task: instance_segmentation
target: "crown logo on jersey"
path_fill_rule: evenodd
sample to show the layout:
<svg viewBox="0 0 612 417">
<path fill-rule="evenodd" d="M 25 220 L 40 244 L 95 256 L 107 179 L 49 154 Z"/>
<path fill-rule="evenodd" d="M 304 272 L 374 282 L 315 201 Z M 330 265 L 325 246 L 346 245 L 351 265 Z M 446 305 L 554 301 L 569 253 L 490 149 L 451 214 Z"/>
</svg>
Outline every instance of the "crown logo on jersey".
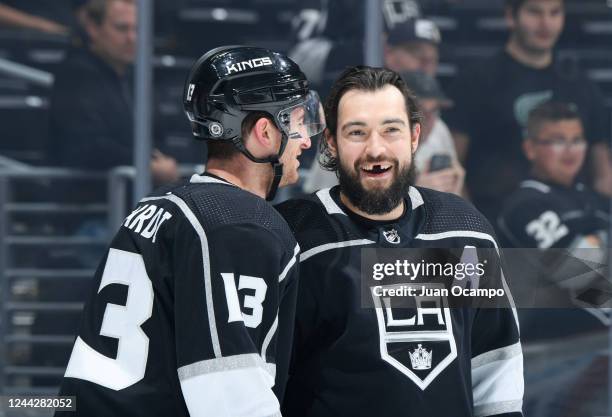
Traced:
<svg viewBox="0 0 612 417">
<path fill-rule="evenodd" d="M 432 359 L 433 351 L 429 352 L 424 348 L 419 343 L 418 346 L 413 352 L 409 352 L 412 368 L 415 370 L 427 370 L 431 368 Z"/>
<path fill-rule="evenodd" d="M 396 229 L 392 229 L 387 231 L 383 231 L 383 234 L 386 240 L 390 243 L 395 244 L 399 244 L 401 240 L 397 230 Z"/>
</svg>

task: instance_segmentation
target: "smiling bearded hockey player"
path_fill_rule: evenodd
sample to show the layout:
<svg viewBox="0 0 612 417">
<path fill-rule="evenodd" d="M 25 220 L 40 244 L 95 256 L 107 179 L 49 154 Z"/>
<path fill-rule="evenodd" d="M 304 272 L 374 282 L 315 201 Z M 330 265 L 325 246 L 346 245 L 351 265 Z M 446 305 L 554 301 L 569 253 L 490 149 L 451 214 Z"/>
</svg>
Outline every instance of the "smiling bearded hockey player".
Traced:
<svg viewBox="0 0 612 417">
<path fill-rule="evenodd" d="M 436 308 L 423 308 L 419 301 L 399 320 L 392 308 L 363 308 L 360 272 L 361 250 L 365 248 L 460 248 L 473 247 L 482 252 L 497 253 L 491 227 L 480 213 L 456 196 L 411 186 L 412 159 L 417 147 L 420 131 L 420 114 L 414 98 L 398 74 L 385 69 L 356 66 L 345 71 L 335 83 L 325 106 L 328 127 L 322 148 L 325 166 L 338 172 L 340 186 L 321 190 L 311 196 L 283 203 L 277 207 L 292 228 L 301 247 L 300 278 L 294 349 L 287 392 L 282 407 L 284 416 L 335 417 L 373 416 L 382 417 L 417 416 L 432 417 L 497 416 L 521 416 L 523 391 L 522 354 L 513 302 L 506 297 L 506 308 L 444 308 L 441 300 L 435 299 Z"/>
<path fill-rule="evenodd" d="M 277 187 L 297 182 L 298 155 L 310 145 L 310 137 L 324 130 L 322 107 L 298 66 L 285 56 L 262 48 L 232 46 L 214 49 L 197 60 L 185 84 L 184 107 L 196 138 L 207 140 L 209 156 L 205 174 L 193 176 L 188 182 L 168 187 L 141 201 L 117 233 L 95 277 L 93 292 L 84 312 L 81 328 L 62 383 L 61 395 L 76 396 L 76 412 L 57 412 L 70 417 L 137 416 L 267 417 L 279 414 L 287 374 L 294 321 L 298 246 L 287 224 L 264 198 L 272 198 Z"/>
</svg>

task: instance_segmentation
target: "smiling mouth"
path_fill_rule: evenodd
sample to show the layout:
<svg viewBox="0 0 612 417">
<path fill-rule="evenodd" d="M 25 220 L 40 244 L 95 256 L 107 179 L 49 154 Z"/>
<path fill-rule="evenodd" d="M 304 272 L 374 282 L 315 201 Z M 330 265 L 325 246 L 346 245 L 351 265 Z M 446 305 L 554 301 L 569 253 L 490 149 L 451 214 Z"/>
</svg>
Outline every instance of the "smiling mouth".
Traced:
<svg viewBox="0 0 612 417">
<path fill-rule="evenodd" d="M 361 167 L 362 171 L 369 175 L 380 175 L 385 173 L 391 170 L 393 165 L 389 164 L 370 164 Z"/>
</svg>

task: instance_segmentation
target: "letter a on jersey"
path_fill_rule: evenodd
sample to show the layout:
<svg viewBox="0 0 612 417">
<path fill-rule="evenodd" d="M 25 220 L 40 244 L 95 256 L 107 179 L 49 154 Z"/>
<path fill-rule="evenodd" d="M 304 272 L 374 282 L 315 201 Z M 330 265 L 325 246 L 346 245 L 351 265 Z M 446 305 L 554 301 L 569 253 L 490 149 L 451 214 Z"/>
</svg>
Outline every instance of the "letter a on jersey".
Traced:
<svg viewBox="0 0 612 417">
<path fill-rule="evenodd" d="M 381 358 L 414 382 L 421 390 L 425 390 L 445 368 L 457 358 L 457 349 L 452 327 L 451 314 L 445 297 L 435 296 L 420 296 L 422 283 L 415 287 L 414 301 L 410 300 L 408 308 L 404 303 L 401 308 L 393 307 L 392 302 L 399 302 L 388 297 L 380 297 L 373 295 L 380 339 L 380 346 Z M 424 284 L 427 288 L 440 289 L 445 287 L 439 284 Z"/>
</svg>

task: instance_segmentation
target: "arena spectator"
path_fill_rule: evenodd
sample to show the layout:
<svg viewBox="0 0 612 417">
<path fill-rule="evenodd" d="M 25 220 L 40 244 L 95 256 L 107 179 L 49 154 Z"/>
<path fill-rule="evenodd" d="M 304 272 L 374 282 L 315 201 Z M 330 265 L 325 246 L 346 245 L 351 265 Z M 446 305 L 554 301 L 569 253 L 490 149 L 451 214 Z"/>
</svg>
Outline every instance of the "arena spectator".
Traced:
<svg viewBox="0 0 612 417">
<path fill-rule="evenodd" d="M 523 340 L 528 347 L 530 343 L 565 344 L 566 350 L 561 354 L 526 356 L 525 377 L 526 382 L 525 415 L 545 415 L 542 410 L 555 409 L 555 415 L 571 416 L 605 415 L 608 389 L 607 376 L 599 370 L 605 361 L 604 351 L 610 347 L 607 341 L 607 328 L 610 324 L 609 310 L 598 308 L 578 308 L 587 305 L 598 307 L 598 295 L 605 295 L 610 286 L 605 279 L 585 269 L 585 265 L 596 265 L 605 262 L 609 223 L 609 207 L 606 199 L 578 181 L 577 176 L 587 153 L 587 143 L 579 113 L 575 105 L 561 102 L 547 102 L 535 108 L 529 115 L 523 149 L 531 167 L 530 176 L 505 202 L 498 223 L 500 239 L 505 247 L 518 248 L 537 248 L 537 252 L 522 251 L 520 263 L 532 265 L 523 276 L 532 281 L 529 288 L 541 294 L 540 303 L 519 310 Z M 542 308 L 541 302 L 546 302 L 551 297 L 562 300 L 566 308 Z M 506 258 L 517 259 L 518 255 Z"/>
<path fill-rule="evenodd" d="M 384 59 L 385 67 L 397 72 L 408 71 L 421 71 L 432 77 L 436 77 L 439 61 L 439 47 L 441 40 L 441 35 L 438 27 L 433 21 L 422 18 L 417 18 L 413 19 L 409 19 L 392 27 L 385 32 Z"/>
<path fill-rule="evenodd" d="M 136 2 L 132 0 L 90 0 L 85 7 L 85 28 L 90 42 L 86 48 L 73 48 L 57 73 L 51 101 L 50 130 L 51 140 L 49 151 L 52 163 L 62 166 L 99 170 L 106 170 L 116 166 L 132 164 L 133 144 L 133 110 L 131 68 L 135 57 L 136 39 Z M 152 178 L 159 184 L 176 180 L 178 176 L 176 160 L 155 149 L 151 160 Z"/>
<path fill-rule="evenodd" d="M 458 161 L 453 139 L 445 123 L 439 117 L 441 110 L 452 106 L 451 100 L 445 95 L 436 79 L 423 72 L 407 72 L 400 75 L 418 98 L 423 117 L 420 140 L 414 161 L 416 166 L 416 185 L 441 191 L 462 195 L 465 173 Z"/>
<path fill-rule="evenodd" d="M 605 110 L 601 94 L 594 84 L 573 67 L 569 69 L 562 66 L 554 52 L 554 48 L 563 29 L 565 16 L 563 0 L 506 0 L 505 16 L 510 32 L 509 40 L 503 50 L 482 62 L 478 62 L 458 78 L 451 95 L 457 105 L 444 117 L 454 134 L 460 159 L 465 159 L 467 188 L 474 204 L 492 220 L 496 218 L 504 197 L 514 190 L 527 171 L 528 165 L 521 151 L 522 132 L 530 110 L 541 103 L 552 99 L 575 103 L 578 107 L 585 125 L 587 139 L 592 145 L 597 191 L 611 191 L 612 167 L 606 142 L 610 134 L 609 114 Z"/>
<path fill-rule="evenodd" d="M 576 179 L 584 161 L 587 151 L 587 143 L 582 122 L 577 108 L 574 104 L 559 102 L 545 102 L 534 109 L 530 114 L 527 125 L 526 137 L 523 143 L 523 150 L 530 164 L 530 175 L 507 200 L 499 220 L 500 235 L 504 237 L 506 245 L 514 247 L 536 247 L 544 250 L 553 247 L 569 248 L 580 247 L 606 247 L 608 222 L 608 203 L 606 199 Z M 538 224 L 547 224 L 547 227 L 539 227 Z"/>
</svg>

